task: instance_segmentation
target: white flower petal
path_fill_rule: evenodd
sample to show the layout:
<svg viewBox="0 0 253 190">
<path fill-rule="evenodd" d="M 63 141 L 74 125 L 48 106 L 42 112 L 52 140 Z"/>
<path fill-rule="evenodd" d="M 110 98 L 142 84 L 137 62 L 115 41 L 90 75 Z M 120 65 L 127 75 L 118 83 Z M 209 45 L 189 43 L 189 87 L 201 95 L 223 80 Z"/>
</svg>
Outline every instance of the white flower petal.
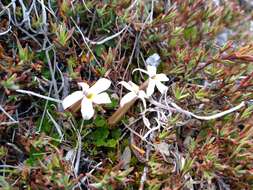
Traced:
<svg viewBox="0 0 253 190">
<path fill-rule="evenodd" d="M 136 94 L 139 90 L 139 86 L 134 83 L 131 81 L 128 82 L 132 87 L 133 90 Z"/>
<path fill-rule="evenodd" d="M 102 78 L 98 80 L 89 90 L 89 92 L 96 94 L 98 94 L 106 90 L 110 87 L 111 83 L 111 81 L 105 78 Z"/>
<path fill-rule="evenodd" d="M 118 83 L 123 86 L 130 91 L 134 91 L 133 87 L 128 83 L 124 81 L 122 81 Z"/>
<path fill-rule="evenodd" d="M 147 97 L 146 93 L 142 90 L 140 90 L 138 94 L 138 97 L 142 100 L 145 111 L 146 109 L 146 102 L 145 98 L 147 98 Z"/>
<path fill-rule="evenodd" d="M 82 91 L 87 91 L 89 89 L 89 85 L 88 84 L 83 82 L 79 82 L 78 84 L 82 89 Z"/>
<path fill-rule="evenodd" d="M 131 72 L 133 73 L 137 71 L 143 72 L 144 73 L 148 75 L 149 75 L 148 71 L 145 70 L 140 68 L 136 68 L 138 69 L 135 69 Z"/>
<path fill-rule="evenodd" d="M 84 120 L 88 120 L 92 118 L 94 114 L 94 111 L 93 106 L 91 101 L 85 97 L 84 97 L 82 101 L 81 108 L 81 110 L 82 116 Z"/>
<path fill-rule="evenodd" d="M 133 92 L 131 92 L 127 93 L 124 97 L 123 96 L 120 102 L 120 106 L 122 107 L 123 106 L 127 103 L 131 101 L 138 96 Z"/>
<path fill-rule="evenodd" d="M 169 81 L 169 78 L 164 74 L 157 74 L 156 73 L 155 80 L 162 81 L 162 82 Z"/>
<path fill-rule="evenodd" d="M 94 103 L 99 104 L 106 104 L 111 103 L 111 100 L 108 94 L 106 93 L 103 93 L 96 95 L 93 100 Z"/>
<path fill-rule="evenodd" d="M 146 127 L 150 129 L 150 125 L 151 125 L 149 121 L 145 116 L 144 114 L 143 117 L 143 122 Z"/>
<path fill-rule="evenodd" d="M 63 99 L 62 104 L 64 110 L 68 108 L 76 103 L 84 97 L 83 92 L 81 91 L 76 91 L 74 92 Z"/>
<path fill-rule="evenodd" d="M 154 92 L 156 81 L 150 78 L 149 81 L 147 88 L 147 96 L 151 96 Z"/>
<path fill-rule="evenodd" d="M 144 91 L 142 90 L 141 89 L 138 93 L 138 97 L 143 98 L 148 98 L 148 97 Z"/>
<path fill-rule="evenodd" d="M 168 87 L 167 87 L 159 81 L 155 81 L 157 82 L 155 83 L 157 88 L 158 88 L 159 91 L 163 94 L 167 91 Z"/>
<path fill-rule="evenodd" d="M 156 75 L 157 69 L 155 66 L 147 65 L 147 71 L 149 76 L 152 77 Z"/>
</svg>

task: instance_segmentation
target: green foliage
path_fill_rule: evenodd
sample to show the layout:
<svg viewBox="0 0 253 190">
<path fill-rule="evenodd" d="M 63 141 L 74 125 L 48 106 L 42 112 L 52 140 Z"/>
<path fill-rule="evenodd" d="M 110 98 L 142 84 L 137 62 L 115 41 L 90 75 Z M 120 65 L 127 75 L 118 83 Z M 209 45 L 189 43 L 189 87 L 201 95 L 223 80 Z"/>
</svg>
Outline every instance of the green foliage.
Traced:
<svg viewBox="0 0 253 190">
<path fill-rule="evenodd" d="M 61 24 L 57 26 L 55 26 L 55 33 L 57 38 L 56 39 L 57 42 L 64 47 L 66 46 L 68 41 L 72 35 L 74 31 L 74 29 L 68 30 L 68 29 L 65 24 Z"/>
<path fill-rule="evenodd" d="M 194 94 L 196 98 L 202 101 L 205 101 L 206 99 L 207 96 L 208 98 L 208 92 L 206 90 L 202 89 L 201 89 Z"/>
<path fill-rule="evenodd" d="M 12 190 L 12 189 L 11 185 L 7 182 L 3 176 L 0 176 L 0 185 L 1 189 L 6 190 Z"/>
<path fill-rule="evenodd" d="M 196 26 L 192 26 L 194 27 L 186 28 L 184 31 L 184 36 L 186 40 L 194 40 L 192 41 L 196 40 L 198 31 L 196 30 L 198 30 Z"/>
<path fill-rule="evenodd" d="M 253 105 L 250 106 L 244 110 L 244 111 L 241 116 L 241 119 L 246 119 L 250 117 L 252 115 L 253 111 Z"/>
<path fill-rule="evenodd" d="M 121 134 L 120 129 L 114 129 L 110 130 L 106 120 L 102 117 L 98 117 L 94 120 L 94 124 L 98 127 L 91 133 L 90 138 L 91 138 L 93 143 L 98 147 L 102 147 L 115 148 L 117 144 L 117 142 Z"/>
<path fill-rule="evenodd" d="M 3 81 L 0 82 L 0 83 L 4 88 L 12 90 L 16 90 L 20 88 L 19 87 L 16 83 L 15 85 L 16 81 L 16 75 L 14 74 L 10 76 L 7 80 Z"/>
<path fill-rule="evenodd" d="M 0 159 L 3 159 L 1 158 L 7 155 L 7 153 L 6 149 L 2 146 L 0 146 Z"/>
<path fill-rule="evenodd" d="M 190 95 L 188 92 L 185 92 L 185 88 L 181 88 L 179 87 L 175 86 L 172 88 L 173 92 L 174 95 L 177 100 L 181 100 L 184 99 Z"/>
<path fill-rule="evenodd" d="M 133 167 L 123 171 L 119 170 L 113 171 L 111 171 L 104 175 L 102 179 L 97 179 L 97 182 L 92 184 L 91 183 L 91 188 L 92 187 L 103 190 L 104 189 L 112 190 L 120 184 L 122 184 L 122 185 L 126 182 L 129 175 L 133 170 L 134 169 Z"/>
<path fill-rule="evenodd" d="M 33 54 L 33 53 L 29 47 L 27 45 L 24 49 L 20 44 L 19 42 L 18 47 L 18 49 L 19 57 L 22 62 L 28 62 L 32 61 L 34 55 Z"/>
<path fill-rule="evenodd" d="M 77 65 L 77 61 L 75 57 L 71 56 L 71 57 L 67 59 L 68 68 L 69 74 L 71 78 L 76 78 L 78 75 L 78 73 L 74 72 L 74 69 Z"/>
<path fill-rule="evenodd" d="M 111 98 L 111 103 L 110 104 L 106 104 L 105 107 L 109 109 L 114 109 L 118 107 L 119 103 L 118 99 L 116 99 L 112 97 Z"/>
<path fill-rule="evenodd" d="M 95 47 L 95 51 L 96 55 L 100 57 L 101 56 L 104 51 L 105 53 L 106 47 L 103 45 L 96 45 Z"/>
</svg>

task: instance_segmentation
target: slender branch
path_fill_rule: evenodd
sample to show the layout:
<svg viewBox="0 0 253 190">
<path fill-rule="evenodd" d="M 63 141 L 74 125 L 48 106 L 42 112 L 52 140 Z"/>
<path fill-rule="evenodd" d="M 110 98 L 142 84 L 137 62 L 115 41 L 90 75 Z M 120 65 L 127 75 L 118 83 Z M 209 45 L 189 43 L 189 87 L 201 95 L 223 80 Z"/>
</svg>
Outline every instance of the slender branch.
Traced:
<svg viewBox="0 0 253 190">
<path fill-rule="evenodd" d="M 107 37 L 104 39 L 100 41 L 94 41 L 90 40 L 87 38 L 85 38 L 87 41 L 93 45 L 100 45 L 110 40 L 112 40 L 112 39 L 117 37 L 118 36 L 128 28 L 128 26 L 125 26 L 122 30 L 115 34 L 111 36 Z"/>
<path fill-rule="evenodd" d="M 17 123 L 19 122 L 15 120 L 9 113 L 5 111 L 3 107 L 0 105 L 0 110 L 13 122 L 17 122 Z"/>
<path fill-rule="evenodd" d="M 16 90 L 16 92 L 22 93 L 34 96 L 45 99 L 51 101 L 58 103 L 62 103 L 62 101 L 58 99 L 53 98 L 42 95 L 39 94 L 31 91 L 23 90 L 19 89 L 21 90 Z"/>
<path fill-rule="evenodd" d="M 209 116 L 200 116 L 196 115 L 193 113 L 183 109 L 177 105 L 175 103 L 171 102 L 170 103 L 177 111 L 182 113 L 193 117 L 200 120 L 210 120 L 219 118 L 231 113 L 235 111 L 240 109 L 246 105 L 244 101 L 242 102 L 238 105 L 232 108 L 222 112 Z"/>
</svg>

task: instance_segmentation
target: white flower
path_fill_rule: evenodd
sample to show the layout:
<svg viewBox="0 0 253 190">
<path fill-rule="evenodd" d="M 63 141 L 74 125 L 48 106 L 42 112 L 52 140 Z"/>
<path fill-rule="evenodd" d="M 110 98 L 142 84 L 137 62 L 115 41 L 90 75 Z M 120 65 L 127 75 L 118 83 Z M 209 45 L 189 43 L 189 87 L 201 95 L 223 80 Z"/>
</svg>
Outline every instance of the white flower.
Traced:
<svg viewBox="0 0 253 190">
<path fill-rule="evenodd" d="M 163 73 L 159 74 L 155 73 L 157 72 L 157 68 L 155 66 L 147 65 L 147 70 L 139 69 L 134 69 L 133 73 L 134 72 L 138 70 L 145 73 L 149 76 L 149 81 L 147 89 L 147 96 L 151 96 L 154 92 L 155 87 L 157 87 L 157 88 L 162 94 L 165 93 L 168 87 L 167 87 L 163 84 L 161 82 L 169 81 L 169 78 L 164 74 Z"/>
<path fill-rule="evenodd" d="M 139 89 L 139 86 L 138 86 L 134 83 L 131 81 L 127 82 L 123 81 L 118 84 L 120 84 L 124 86 L 124 87 L 130 91 L 129 93 L 128 93 L 121 99 L 120 104 L 121 107 L 127 103 L 131 101 L 136 98 L 140 98 L 142 101 L 145 108 L 146 108 L 146 103 L 145 98 L 147 98 L 147 97 L 144 91 Z"/>
<path fill-rule="evenodd" d="M 76 91 L 71 94 L 65 98 L 62 102 L 62 103 L 64 110 L 70 107 L 76 103 L 81 100 L 81 111 L 83 119 L 88 120 L 92 118 L 94 114 L 93 103 L 98 104 L 104 104 L 111 103 L 111 101 L 109 95 L 103 91 L 107 90 L 110 86 L 111 85 L 111 81 L 107 79 L 103 78 L 100 78 L 94 85 L 90 87 L 89 86 L 88 84 L 83 82 L 77 84 L 82 88 L 82 91 Z"/>
</svg>

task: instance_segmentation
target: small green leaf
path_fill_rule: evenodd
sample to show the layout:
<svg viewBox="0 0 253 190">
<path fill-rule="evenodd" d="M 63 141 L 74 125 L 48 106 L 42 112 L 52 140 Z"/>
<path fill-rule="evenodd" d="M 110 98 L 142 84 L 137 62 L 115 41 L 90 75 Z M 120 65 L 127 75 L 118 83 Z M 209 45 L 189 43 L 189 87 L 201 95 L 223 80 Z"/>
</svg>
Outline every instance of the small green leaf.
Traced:
<svg viewBox="0 0 253 190">
<path fill-rule="evenodd" d="M 100 57 L 102 54 L 106 49 L 104 45 L 98 45 L 95 47 L 95 51 L 96 55 Z"/>
<path fill-rule="evenodd" d="M 12 74 L 14 75 L 11 75 L 8 79 L 4 81 L 4 80 L 0 82 L 0 83 L 4 88 L 13 90 L 17 90 L 19 87 L 19 86 L 15 84 L 16 80 L 16 74 Z"/>
<path fill-rule="evenodd" d="M 107 71 L 105 67 L 101 67 L 96 70 L 98 70 L 100 75 L 103 76 L 104 76 Z"/>
<path fill-rule="evenodd" d="M 116 146 L 117 142 L 115 139 L 111 139 L 109 140 L 105 143 L 106 148 L 107 147 L 109 147 L 114 148 Z"/>
<path fill-rule="evenodd" d="M 106 139 L 108 137 L 109 133 L 109 131 L 107 127 L 100 127 L 96 129 L 93 133 L 93 138 L 96 140 Z"/>
<path fill-rule="evenodd" d="M 253 105 L 250 106 L 244 110 L 244 112 L 242 114 L 241 119 L 245 119 L 249 118 L 253 111 Z"/>
<path fill-rule="evenodd" d="M 117 129 L 112 130 L 111 135 L 114 139 L 119 139 L 121 135 L 121 130 L 119 128 L 115 128 Z"/>
<path fill-rule="evenodd" d="M 94 120 L 94 124 L 98 127 L 103 127 L 108 126 L 106 119 L 100 116 L 96 117 L 96 119 Z"/>
<path fill-rule="evenodd" d="M 104 106 L 108 109 L 115 109 L 119 104 L 119 103 L 118 99 L 112 98 L 111 99 L 111 103 L 109 104 L 107 104 Z"/>
<path fill-rule="evenodd" d="M 204 89 L 200 89 L 199 91 L 195 93 L 195 97 L 200 100 L 203 100 L 207 95 L 207 93 Z"/>
<path fill-rule="evenodd" d="M 178 87 L 174 86 L 172 89 L 175 97 L 177 100 L 181 100 L 189 96 L 190 94 L 189 93 L 185 93 L 185 88 L 182 88 L 182 89 Z"/>
<path fill-rule="evenodd" d="M 189 39 L 194 40 L 195 40 L 197 36 L 198 32 L 197 27 L 196 26 L 192 26 L 194 27 L 186 28 L 184 31 L 184 36 L 186 40 L 191 40 Z"/>
</svg>

